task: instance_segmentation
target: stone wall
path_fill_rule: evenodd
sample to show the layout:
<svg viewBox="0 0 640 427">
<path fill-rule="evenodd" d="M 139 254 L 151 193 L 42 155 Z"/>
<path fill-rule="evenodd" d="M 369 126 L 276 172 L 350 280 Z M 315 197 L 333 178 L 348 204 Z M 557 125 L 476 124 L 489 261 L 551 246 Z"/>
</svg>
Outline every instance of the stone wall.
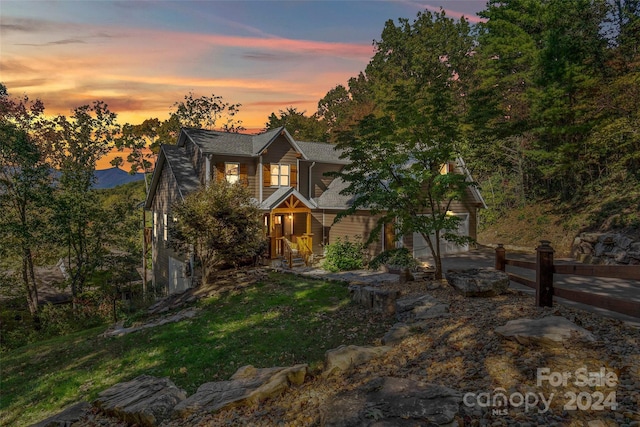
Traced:
<svg viewBox="0 0 640 427">
<path fill-rule="evenodd" d="M 574 241 L 572 248 L 572 254 L 578 261 L 589 264 L 618 265 L 640 265 L 640 236 L 636 230 L 635 232 L 603 233 L 581 233 Z"/>
</svg>

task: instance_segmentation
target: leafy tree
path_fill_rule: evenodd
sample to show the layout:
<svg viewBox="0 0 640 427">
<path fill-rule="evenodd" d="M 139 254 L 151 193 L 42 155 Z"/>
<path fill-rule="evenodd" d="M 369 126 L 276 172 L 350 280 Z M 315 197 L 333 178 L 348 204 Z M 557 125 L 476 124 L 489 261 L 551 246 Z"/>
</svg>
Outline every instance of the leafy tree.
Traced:
<svg viewBox="0 0 640 427">
<path fill-rule="evenodd" d="M 178 131 L 180 127 L 189 127 L 211 129 L 219 127 L 226 132 L 237 132 L 243 130 L 242 121 L 235 118 L 242 104 L 231 104 L 225 101 L 222 96 L 213 95 L 197 97 L 190 91 L 188 94 L 184 96 L 184 101 L 180 101 L 173 104 L 174 109 L 168 123 L 178 123 Z M 222 125 L 218 124 L 222 120 Z"/>
<path fill-rule="evenodd" d="M 294 139 L 305 141 L 327 142 L 327 136 L 326 127 L 324 123 L 320 121 L 316 115 L 305 116 L 306 111 L 299 112 L 295 107 L 289 107 L 284 111 L 280 109 L 278 115 L 271 113 L 266 124 L 266 130 L 274 129 L 285 126 Z"/>
<path fill-rule="evenodd" d="M 38 325 L 38 292 L 34 269 L 34 257 L 38 249 L 42 249 L 46 240 L 44 231 L 48 218 L 48 209 L 51 193 L 51 175 L 49 166 L 45 161 L 44 154 L 36 135 L 32 131 L 41 120 L 44 107 L 40 101 L 30 103 L 27 97 L 17 102 L 10 98 L 4 85 L 0 85 L 0 238 L 1 242 L 0 254 L 5 261 L 14 259 L 14 254 L 18 253 L 20 275 L 29 311 Z"/>
<path fill-rule="evenodd" d="M 124 163 L 124 161 L 121 156 L 117 156 L 110 161 L 110 165 L 114 167 L 119 169 Z"/>
<path fill-rule="evenodd" d="M 214 268 L 225 263 L 233 265 L 259 255 L 266 247 L 262 222 L 262 216 L 258 208 L 252 201 L 252 196 L 247 188 L 239 184 L 229 184 L 225 180 L 199 189 L 185 197 L 183 201 L 172 207 L 175 223 L 170 232 L 174 248 L 185 253 L 194 252 L 202 268 L 203 282 L 207 283 L 208 277 Z"/>
<path fill-rule="evenodd" d="M 52 131 L 55 138 L 53 143 L 56 165 L 61 173 L 58 184 L 54 220 L 59 244 L 66 249 L 66 257 L 69 265 L 71 286 L 74 297 L 82 291 L 89 276 L 100 264 L 100 259 L 104 252 L 103 244 L 109 233 L 108 218 L 98 202 L 97 195 L 91 188 L 95 178 L 94 173 L 97 161 L 111 149 L 115 138 L 120 131 L 115 121 L 117 115 L 111 112 L 103 102 L 97 101 L 92 106 L 86 105 L 76 108 L 70 118 L 63 116 L 56 117 L 53 122 L 55 126 Z"/>
<path fill-rule="evenodd" d="M 443 13 L 419 13 L 413 24 L 402 18 L 397 27 L 393 21 L 387 21 L 380 41 L 376 42 L 377 51 L 367 68 L 367 74 L 376 84 L 376 100 L 382 113 L 378 117 L 371 115 L 362 120 L 351 135 L 345 134 L 339 144 L 351 162 L 342 171 L 335 174 L 349 184 L 343 193 L 355 196 L 353 205 L 337 218 L 354 213 L 359 209 L 366 208 L 381 216 L 369 240 L 377 238 L 384 224 L 395 221 L 401 235 L 416 232 L 423 236 L 433 254 L 436 266 L 436 277 L 442 278 L 440 238 L 462 244 L 470 238 L 454 235 L 460 219 L 448 214 L 452 202 L 461 198 L 469 185 L 464 176 L 452 173 L 442 175 L 441 168 L 457 157 L 461 135 L 458 115 L 452 113 L 460 108 L 460 102 L 464 89 L 462 81 L 469 67 L 470 56 L 474 46 L 468 23 L 464 20 L 452 21 Z"/>
<path fill-rule="evenodd" d="M 559 195 L 566 199 L 577 192 L 592 175 L 584 163 L 583 154 L 592 148 L 585 145 L 587 136 L 602 117 L 595 102 L 605 74 L 606 40 L 601 31 L 606 12 L 605 3 L 599 0 L 555 0 L 544 2 L 532 0 L 496 1 L 488 2 L 486 10 L 479 14 L 488 20 L 479 25 L 478 44 L 475 57 L 477 69 L 472 80 L 474 88 L 470 93 L 470 138 L 473 142 L 472 153 L 479 160 L 475 163 L 488 165 L 484 172 L 490 175 L 496 167 L 509 172 L 520 182 L 528 197 L 539 195 Z"/>
<path fill-rule="evenodd" d="M 128 123 L 122 126 L 121 134 L 115 141 L 115 145 L 118 150 L 128 149 L 131 151 L 126 160 L 131 164 L 130 174 L 134 174 L 141 170 L 145 175 L 145 188 L 148 193 L 148 182 L 146 178 L 151 171 L 152 165 L 151 159 L 155 156 L 150 150 L 150 147 L 156 147 L 163 128 L 166 130 L 166 122 L 162 123 L 156 118 L 146 119 L 141 125 L 132 125 Z"/>
<path fill-rule="evenodd" d="M 339 85 L 329 91 L 324 98 L 319 101 L 316 115 L 322 120 L 326 127 L 329 135 L 329 141 L 333 143 L 337 142 L 341 133 L 347 132 L 362 119 L 366 116 L 373 113 L 375 108 L 372 86 L 362 71 L 357 78 L 350 78 L 349 81 L 348 89 L 341 85 Z"/>
</svg>

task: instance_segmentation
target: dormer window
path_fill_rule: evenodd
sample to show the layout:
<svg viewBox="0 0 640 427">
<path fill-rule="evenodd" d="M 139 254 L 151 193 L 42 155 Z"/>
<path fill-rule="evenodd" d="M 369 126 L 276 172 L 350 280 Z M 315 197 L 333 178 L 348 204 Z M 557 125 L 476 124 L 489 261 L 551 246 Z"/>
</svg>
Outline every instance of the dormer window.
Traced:
<svg viewBox="0 0 640 427">
<path fill-rule="evenodd" d="M 229 162 L 225 163 L 225 178 L 228 182 L 232 184 L 238 182 L 240 178 L 240 164 L 238 163 L 234 163 Z"/>
<path fill-rule="evenodd" d="M 271 164 L 270 168 L 271 182 L 271 186 L 290 186 L 290 166 L 286 164 Z"/>
</svg>

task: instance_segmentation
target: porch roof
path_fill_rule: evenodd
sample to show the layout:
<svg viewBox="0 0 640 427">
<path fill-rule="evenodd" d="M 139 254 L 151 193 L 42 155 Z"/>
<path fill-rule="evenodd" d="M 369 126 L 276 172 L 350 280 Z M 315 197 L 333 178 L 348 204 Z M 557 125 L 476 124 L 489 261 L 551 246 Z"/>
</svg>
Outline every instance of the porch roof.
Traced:
<svg viewBox="0 0 640 427">
<path fill-rule="evenodd" d="M 316 209 L 316 205 L 311 201 L 306 198 L 299 192 L 295 188 L 291 187 L 281 187 L 277 190 L 260 204 L 260 209 L 269 211 L 275 209 L 282 203 L 290 196 L 292 195 L 302 203 L 309 209 Z"/>
</svg>

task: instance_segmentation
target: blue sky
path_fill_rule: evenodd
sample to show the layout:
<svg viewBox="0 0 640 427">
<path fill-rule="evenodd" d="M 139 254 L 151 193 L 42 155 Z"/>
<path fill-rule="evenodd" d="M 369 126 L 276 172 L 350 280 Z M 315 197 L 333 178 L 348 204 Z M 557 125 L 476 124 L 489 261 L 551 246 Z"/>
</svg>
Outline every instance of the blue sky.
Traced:
<svg viewBox="0 0 640 427">
<path fill-rule="evenodd" d="M 42 99 L 50 113 L 68 114 L 71 109 L 98 99 L 106 101 L 122 122 L 138 123 L 149 117 L 167 118 L 171 105 L 191 90 L 197 95 L 220 95 L 230 102 L 243 104 L 239 117 L 248 129 L 256 130 L 263 127 L 270 113 L 292 106 L 313 114 L 319 100 L 332 88 L 362 71 L 373 54 L 372 40 L 378 39 L 387 19 L 414 18 L 418 11 L 445 9 L 451 17 L 466 16 L 477 22 L 476 13 L 484 8 L 485 0 L 397 1 L 123 1 L 4 1 L 0 2 L 0 79 L 13 95 L 27 94 L 31 97 Z"/>
</svg>

